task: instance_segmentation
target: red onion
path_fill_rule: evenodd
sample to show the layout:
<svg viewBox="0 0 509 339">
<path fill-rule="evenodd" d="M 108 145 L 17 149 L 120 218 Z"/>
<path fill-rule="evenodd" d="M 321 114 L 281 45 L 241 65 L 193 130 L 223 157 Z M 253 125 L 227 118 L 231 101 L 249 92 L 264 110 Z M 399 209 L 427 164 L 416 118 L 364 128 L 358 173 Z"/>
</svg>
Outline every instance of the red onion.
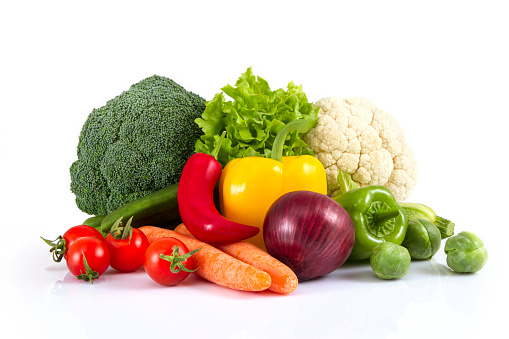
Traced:
<svg viewBox="0 0 509 339">
<path fill-rule="evenodd" d="M 355 232 L 352 220 L 344 208 L 328 196 L 318 193 L 307 191 L 297 191 L 285 194 L 275 201 L 269 209 L 264 220 L 263 231 L 264 240 L 268 253 L 292 269 L 300 281 L 310 280 L 331 273 L 342 265 L 348 258 L 353 248 L 355 236 Z"/>
</svg>

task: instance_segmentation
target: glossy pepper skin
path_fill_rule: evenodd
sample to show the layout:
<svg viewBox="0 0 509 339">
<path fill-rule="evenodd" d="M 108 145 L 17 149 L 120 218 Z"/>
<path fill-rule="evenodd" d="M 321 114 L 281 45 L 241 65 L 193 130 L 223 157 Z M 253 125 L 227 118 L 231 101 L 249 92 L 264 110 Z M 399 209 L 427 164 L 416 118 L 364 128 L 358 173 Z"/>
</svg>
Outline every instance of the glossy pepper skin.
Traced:
<svg viewBox="0 0 509 339">
<path fill-rule="evenodd" d="M 318 159 L 309 155 L 281 157 L 282 149 L 276 149 L 291 130 L 307 126 L 307 121 L 295 120 L 284 127 L 280 132 L 274 143 L 274 147 L 272 152 L 273 158 L 249 157 L 231 160 L 225 167 L 221 176 L 219 186 L 221 210 L 224 216 L 229 219 L 243 224 L 255 226 L 260 229 L 260 233 L 254 237 L 246 240 L 265 250 L 266 250 L 263 239 L 263 225 L 265 216 L 272 203 L 286 193 L 299 190 L 311 191 L 327 195 L 327 183 L 325 169 Z"/>
<path fill-rule="evenodd" d="M 213 151 L 213 155 L 201 153 L 196 153 L 187 160 L 181 175 L 177 195 L 179 211 L 182 220 L 186 227 L 197 239 L 207 243 L 224 243 L 240 241 L 254 236 L 259 232 L 259 228 L 238 223 L 227 219 L 220 214 L 214 204 L 213 195 L 216 184 L 222 173 L 222 168 L 220 164 L 214 156 L 218 153 Z"/>
<path fill-rule="evenodd" d="M 408 225 L 408 219 L 403 209 L 397 202 L 390 190 L 382 186 L 373 185 L 352 190 L 333 198 L 337 202 L 348 212 L 353 221 L 355 229 L 355 241 L 353 249 L 348 260 L 361 260 L 369 258 L 373 248 L 379 244 L 385 242 L 390 242 L 400 246 L 405 237 Z"/>
</svg>

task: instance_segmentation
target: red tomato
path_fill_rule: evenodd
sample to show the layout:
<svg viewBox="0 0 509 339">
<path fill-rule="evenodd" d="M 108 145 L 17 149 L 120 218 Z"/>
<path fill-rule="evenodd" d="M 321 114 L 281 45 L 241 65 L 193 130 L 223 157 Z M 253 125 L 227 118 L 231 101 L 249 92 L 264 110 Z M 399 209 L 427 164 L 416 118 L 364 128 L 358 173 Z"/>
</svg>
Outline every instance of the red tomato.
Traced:
<svg viewBox="0 0 509 339">
<path fill-rule="evenodd" d="M 105 241 L 110 253 L 110 266 L 120 272 L 132 272 L 144 265 L 145 253 L 150 243 L 144 233 L 139 230 L 134 228 L 132 231 L 132 236 L 128 236 L 128 238 L 124 240 L 120 239 L 116 239 L 110 234 L 107 235 Z"/>
<path fill-rule="evenodd" d="M 176 285 L 188 277 L 189 273 L 193 271 L 195 267 L 195 264 L 192 255 L 198 251 L 196 250 L 190 252 L 184 243 L 175 238 L 169 237 L 165 237 L 154 241 L 148 248 L 145 254 L 144 266 L 147 273 L 154 281 L 160 284 L 169 286 Z M 160 254 L 167 256 L 170 261 L 160 258 Z M 171 269 L 172 267 L 174 271 L 179 270 L 175 274 Z"/>
<path fill-rule="evenodd" d="M 72 227 L 65 232 L 62 237 L 66 243 L 66 247 L 64 257 L 66 259 L 68 249 L 70 248 L 75 241 L 83 237 L 90 236 L 98 239 L 102 241 L 104 240 L 103 235 L 96 229 L 90 226 L 86 225 L 78 225 Z"/>
<path fill-rule="evenodd" d="M 110 262 L 110 256 L 109 251 L 105 242 L 93 237 L 82 237 L 73 242 L 73 243 L 69 248 L 67 252 L 67 265 L 71 273 L 79 278 L 87 281 L 95 279 L 104 273 L 108 267 Z"/>
<path fill-rule="evenodd" d="M 96 238 L 102 241 L 104 238 L 102 234 L 96 229 L 90 226 L 84 225 L 78 225 L 72 227 L 65 232 L 63 236 L 59 236 L 54 240 L 48 240 L 41 237 L 47 244 L 51 246 L 50 252 L 54 253 L 53 254 L 53 260 L 56 262 L 60 262 L 62 258 L 67 259 L 67 252 L 71 245 L 78 239 L 82 237 L 89 236 Z"/>
</svg>

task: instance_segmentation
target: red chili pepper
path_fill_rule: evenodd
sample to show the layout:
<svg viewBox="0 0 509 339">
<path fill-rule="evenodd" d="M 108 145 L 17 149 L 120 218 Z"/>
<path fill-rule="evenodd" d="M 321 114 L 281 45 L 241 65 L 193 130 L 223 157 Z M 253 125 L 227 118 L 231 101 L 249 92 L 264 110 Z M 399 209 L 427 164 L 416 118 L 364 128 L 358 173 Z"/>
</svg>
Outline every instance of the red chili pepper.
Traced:
<svg viewBox="0 0 509 339">
<path fill-rule="evenodd" d="M 258 227 L 250 226 L 234 222 L 227 219 L 222 216 L 214 205 L 213 195 L 216 184 L 220 177 L 222 172 L 222 167 L 216 158 L 224 133 L 215 149 L 212 153 L 213 155 L 202 153 L 196 153 L 189 158 L 183 169 L 179 183 L 178 190 L 178 203 L 180 216 L 187 229 L 199 240 L 208 243 L 224 243 L 240 241 L 251 237 L 255 235 L 260 231 Z"/>
</svg>

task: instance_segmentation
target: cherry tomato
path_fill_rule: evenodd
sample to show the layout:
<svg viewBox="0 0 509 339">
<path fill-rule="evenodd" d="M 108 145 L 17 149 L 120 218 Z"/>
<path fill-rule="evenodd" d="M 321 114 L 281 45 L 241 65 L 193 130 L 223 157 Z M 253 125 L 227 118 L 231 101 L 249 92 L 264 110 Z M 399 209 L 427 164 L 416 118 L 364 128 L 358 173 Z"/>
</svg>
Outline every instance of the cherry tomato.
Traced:
<svg viewBox="0 0 509 339">
<path fill-rule="evenodd" d="M 65 232 L 62 237 L 66 243 L 66 251 L 63 258 L 66 258 L 66 254 L 68 250 L 76 240 L 80 239 L 80 238 L 88 236 L 96 238 L 102 241 L 104 240 L 103 235 L 96 229 L 90 226 L 86 225 L 78 225 L 72 227 Z"/>
<path fill-rule="evenodd" d="M 154 281 L 160 284 L 169 286 L 176 285 L 188 277 L 189 274 L 195 270 L 195 264 L 192 255 L 198 251 L 199 249 L 190 252 L 184 243 L 175 238 L 169 237 L 165 237 L 157 240 L 150 244 L 145 254 L 144 266 L 147 273 Z M 164 254 L 164 259 L 159 256 Z"/>
<path fill-rule="evenodd" d="M 74 242 L 78 239 L 86 236 L 90 236 L 98 239 L 102 241 L 104 238 L 102 234 L 96 229 L 90 226 L 86 225 L 78 225 L 70 228 L 61 236 L 54 240 L 53 241 L 47 240 L 41 237 L 47 244 L 51 246 L 50 252 L 54 253 L 53 254 L 53 260 L 56 262 L 60 262 L 62 258 L 66 259 L 68 250 Z"/>
<path fill-rule="evenodd" d="M 108 248 L 105 242 L 93 237 L 82 237 L 73 242 L 67 252 L 67 265 L 71 273 L 80 279 L 86 280 L 86 281 L 95 279 L 104 273 L 108 268 L 110 261 L 110 256 Z"/>
<path fill-rule="evenodd" d="M 117 239 L 111 234 L 107 234 L 105 241 L 110 253 L 110 263 L 111 267 L 120 272 L 132 272 L 143 266 L 145 257 L 145 252 L 149 246 L 149 242 L 144 233 L 139 230 L 134 228 L 131 235 L 126 239 Z"/>
</svg>

